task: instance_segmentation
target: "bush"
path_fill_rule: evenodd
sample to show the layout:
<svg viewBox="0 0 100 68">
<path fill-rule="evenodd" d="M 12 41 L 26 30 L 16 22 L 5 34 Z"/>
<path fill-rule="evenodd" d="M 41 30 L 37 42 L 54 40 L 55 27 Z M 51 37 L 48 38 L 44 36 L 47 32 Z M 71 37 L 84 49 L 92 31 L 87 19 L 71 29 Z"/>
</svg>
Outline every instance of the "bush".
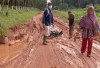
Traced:
<svg viewBox="0 0 100 68">
<path fill-rule="evenodd" d="M 3 27 L 0 26 L 0 36 L 1 38 L 5 38 L 7 33 L 5 32 L 8 32 L 4 30 Z"/>
<path fill-rule="evenodd" d="M 8 10 L 6 13 L 6 16 L 8 16 Z"/>
<path fill-rule="evenodd" d="M 87 8 L 92 5 L 94 4 L 89 4 L 85 6 L 87 7 L 85 8 Z"/>
<path fill-rule="evenodd" d="M 95 11 L 100 13 L 100 5 L 98 4 L 96 4 L 95 7 Z"/>
<path fill-rule="evenodd" d="M 36 9 L 28 11 L 26 10 L 18 10 L 20 11 L 13 10 L 14 11 L 12 16 L 12 10 L 10 7 L 9 10 L 9 15 L 6 9 L 5 7 L 2 11 L 2 13 L 0 15 L 0 35 L 1 37 L 5 37 L 7 33 L 7 32 L 9 29 L 10 28 L 14 27 L 16 25 L 24 24 L 28 21 L 34 16 L 40 12 L 39 10 L 34 10 Z"/>
</svg>

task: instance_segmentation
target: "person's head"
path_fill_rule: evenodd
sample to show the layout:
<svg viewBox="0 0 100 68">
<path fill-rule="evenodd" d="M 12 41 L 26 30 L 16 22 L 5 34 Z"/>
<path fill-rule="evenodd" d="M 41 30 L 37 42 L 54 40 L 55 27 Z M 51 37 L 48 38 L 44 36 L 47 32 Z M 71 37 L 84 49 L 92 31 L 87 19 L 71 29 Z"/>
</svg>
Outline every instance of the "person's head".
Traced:
<svg viewBox="0 0 100 68">
<path fill-rule="evenodd" d="M 73 12 L 69 11 L 68 10 L 68 14 L 71 14 Z"/>
<path fill-rule="evenodd" d="M 52 3 L 50 1 L 48 4 L 48 9 L 50 9 L 51 11 L 52 7 Z"/>
<path fill-rule="evenodd" d="M 95 11 L 94 12 L 94 7 L 92 6 L 91 5 L 88 9 L 88 15 L 93 15 Z"/>
</svg>

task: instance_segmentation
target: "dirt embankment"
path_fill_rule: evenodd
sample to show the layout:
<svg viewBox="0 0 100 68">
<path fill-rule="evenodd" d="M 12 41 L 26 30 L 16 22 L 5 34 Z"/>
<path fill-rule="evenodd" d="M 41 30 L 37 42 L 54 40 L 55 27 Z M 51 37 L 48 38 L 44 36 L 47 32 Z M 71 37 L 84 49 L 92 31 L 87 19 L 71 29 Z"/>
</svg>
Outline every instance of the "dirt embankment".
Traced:
<svg viewBox="0 0 100 68">
<path fill-rule="evenodd" d="M 58 37 L 56 37 L 52 39 L 48 39 L 49 42 L 47 46 L 42 45 L 43 33 L 43 27 L 41 22 L 42 20 L 42 12 L 36 16 L 29 21 L 28 23 L 23 26 L 23 29 L 22 31 L 20 30 L 22 27 L 17 27 L 13 28 L 9 34 L 10 45 L 11 43 L 12 45 L 12 41 L 16 39 L 18 41 L 22 36 L 22 40 L 24 36 L 25 38 L 26 36 L 26 40 L 25 44 L 22 44 L 24 48 L 20 52 L 19 54 L 12 59 L 0 65 L 0 68 L 100 68 L 100 45 L 100 41 L 99 43 L 100 39 L 97 40 L 99 41 L 94 41 L 94 43 L 92 51 L 92 57 L 90 58 L 86 57 L 86 53 L 83 55 L 82 56 L 80 52 L 81 46 L 81 38 L 76 39 L 76 43 L 73 37 L 73 39 L 69 39 L 68 33 L 69 29 L 68 24 L 66 23 L 58 17 L 59 16 L 54 15 L 54 23 L 56 27 L 63 30 L 63 35 Z M 18 34 L 17 36 L 17 32 L 23 34 Z M 75 34 L 76 32 L 77 31 L 75 28 Z M 79 34 L 78 36 L 80 37 L 81 35 Z M 77 35 L 73 35 L 75 36 Z"/>
</svg>

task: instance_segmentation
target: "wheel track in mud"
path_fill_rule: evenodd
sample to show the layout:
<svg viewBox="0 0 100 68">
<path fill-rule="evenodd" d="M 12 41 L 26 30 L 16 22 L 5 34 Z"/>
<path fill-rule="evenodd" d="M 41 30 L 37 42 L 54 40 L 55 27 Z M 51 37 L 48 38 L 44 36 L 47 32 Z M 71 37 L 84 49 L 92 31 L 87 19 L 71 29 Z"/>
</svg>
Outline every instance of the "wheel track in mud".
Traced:
<svg viewBox="0 0 100 68">
<path fill-rule="evenodd" d="M 96 61 L 96 59 L 91 57 L 91 59 L 89 59 L 86 57 L 81 56 L 84 59 L 84 62 L 88 64 L 88 67 L 87 66 L 83 68 L 97 68 L 97 67 L 94 61 Z M 95 50 L 95 52 L 98 52 L 98 55 L 100 50 L 98 50 L 95 48 L 92 49 Z M 62 25 L 60 22 L 55 23 L 58 25 L 58 23 L 59 23 L 59 26 Z M 78 47 L 79 48 L 82 47 L 78 44 L 80 47 Z M 77 50 L 77 52 L 81 53 Z M 62 28 L 64 28 L 64 26 Z M 95 56 L 93 55 L 93 57 Z M 91 64 L 90 62 L 92 62 Z M 90 62 L 87 62 L 90 61 Z M 87 61 L 87 60 L 89 60 Z M 65 32 L 65 31 L 64 31 Z M 67 33 L 66 34 L 67 34 Z M 74 44 L 73 44 L 74 45 Z M 74 49 L 74 48 L 73 48 Z M 96 55 L 97 56 L 97 55 Z M 99 56 L 100 56 L 100 55 Z M 100 60 L 100 59 L 99 59 Z M 89 63 L 90 63 L 90 64 Z M 95 65 L 94 65 L 95 64 Z M 84 66 L 85 66 L 85 65 Z M 92 66 L 93 65 L 93 66 Z"/>
</svg>

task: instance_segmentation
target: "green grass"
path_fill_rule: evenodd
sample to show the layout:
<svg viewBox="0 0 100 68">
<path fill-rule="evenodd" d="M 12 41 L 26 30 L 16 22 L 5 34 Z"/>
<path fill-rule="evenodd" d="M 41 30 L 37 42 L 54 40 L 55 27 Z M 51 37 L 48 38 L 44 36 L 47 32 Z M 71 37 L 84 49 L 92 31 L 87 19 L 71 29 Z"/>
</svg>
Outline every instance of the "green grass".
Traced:
<svg viewBox="0 0 100 68">
<path fill-rule="evenodd" d="M 71 10 L 72 12 L 75 16 L 76 27 L 77 26 L 79 25 L 77 25 L 83 16 L 87 13 L 87 9 L 73 9 Z M 68 23 L 68 11 L 62 11 L 54 10 L 54 14 L 55 13 L 61 17 L 62 19 Z M 100 25 L 100 13 L 96 13 L 97 17 L 98 17 L 99 23 Z"/>
<path fill-rule="evenodd" d="M 16 26 L 14 25 L 24 24 L 28 21 L 34 16 L 38 14 L 40 11 L 35 9 L 33 10 L 28 10 L 30 11 L 26 10 L 20 10 L 18 11 L 14 10 L 12 15 L 12 11 L 10 8 L 8 12 L 9 13 L 7 17 L 6 14 L 6 9 L 2 10 L 4 11 L 4 15 L 2 12 L 0 15 L 0 32 L 5 31 L 6 31 L 10 28 Z"/>
</svg>

